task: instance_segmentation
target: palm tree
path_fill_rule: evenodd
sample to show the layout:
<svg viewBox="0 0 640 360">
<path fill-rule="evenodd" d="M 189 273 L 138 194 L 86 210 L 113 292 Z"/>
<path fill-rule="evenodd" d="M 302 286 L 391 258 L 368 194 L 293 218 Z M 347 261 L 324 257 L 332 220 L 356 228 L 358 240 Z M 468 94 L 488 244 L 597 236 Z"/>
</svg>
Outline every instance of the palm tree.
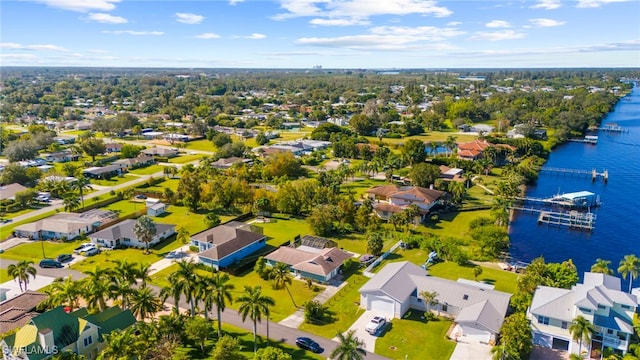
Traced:
<svg viewBox="0 0 640 360">
<path fill-rule="evenodd" d="M 293 297 L 288 286 L 292 284 L 292 281 L 288 264 L 284 263 L 277 263 L 273 268 L 270 274 L 271 279 L 273 280 L 274 284 L 277 289 L 283 289 L 283 288 L 287 291 L 294 306 L 297 307 Z"/>
<path fill-rule="evenodd" d="M 432 292 L 424 290 L 419 293 L 420 297 L 422 297 L 424 302 L 425 302 L 427 310 L 427 312 L 431 312 L 431 306 L 436 304 L 437 302 L 436 297 L 437 299 L 438 293 L 434 291 Z"/>
<path fill-rule="evenodd" d="M 638 258 L 632 254 L 630 255 L 625 255 L 623 260 L 620 261 L 617 271 L 622 275 L 623 279 L 625 279 L 628 274 L 630 278 L 629 285 L 629 293 L 631 293 L 633 279 L 638 277 L 640 274 L 640 258 Z"/>
<path fill-rule="evenodd" d="M 169 281 L 172 285 L 168 288 L 163 289 L 162 293 L 165 297 L 172 296 L 175 301 L 175 307 L 178 308 L 179 300 L 181 295 L 185 295 L 186 299 L 190 304 L 190 313 L 192 317 L 195 313 L 195 301 L 197 301 L 196 295 L 197 287 L 199 280 L 198 274 L 196 272 L 196 264 L 190 260 L 177 261 L 178 269 L 169 276 Z"/>
<path fill-rule="evenodd" d="M 21 260 L 16 264 L 12 264 L 8 266 L 8 273 L 12 278 L 18 282 L 21 292 L 26 291 L 28 287 L 29 280 L 29 276 L 31 276 L 35 279 L 37 271 L 35 267 L 33 266 L 34 262 L 33 261 Z M 24 284 L 24 290 L 22 285 Z"/>
<path fill-rule="evenodd" d="M 449 135 L 444 143 L 444 145 L 446 149 L 447 153 L 446 151 L 447 156 L 449 156 L 449 152 L 450 150 L 452 155 L 453 153 L 453 151 L 456 147 L 456 137 L 452 135 Z"/>
<path fill-rule="evenodd" d="M 230 279 L 228 274 L 220 272 L 216 272 L 206 283 L 205 303 L 205 308 L 208 314 L 209 307 L 207 306 L 207 302 L 211 300 L 211 304 L 216 306 L 218 331 L 218 338 L 220 338 L 222 334 L 221 329 L 222 322 L 221 321 L 221 313 L 226 309 L 226 302 L 232 303 L 233 299 L 231 294 L 231 290 L 234 289 L 234 285 L 227 283 Z"/>
<path fill-rule="evenodd" d="M 135 269 L 136 275 L 137 280 L 141 282 L 140 283 L 141 287 L 145 287 L 147 286 L 147 282 L 150 281 L 150 277 L 149 272 L 151 268 L 151 264 L 138 263 L 138 267 Z"/>
<path fill-rule="evenodd" d="M 62 305 L 66 305 L 72 310 L 78 307 L 79 298 L 82 293 L 81 283 L 77 281 L 73 281 L 69 275 L 62 281 L 54 281 L 49 289 L 44 291 L 49 295 L 49 298 L 44 301 L 41 306 L 52 308 Z"/>
<path fill-rule="evenodd" d="M 451 193 L 455 201 L 460 201 L 464 198 L 466 191 L 464 184 L 462 182 L 454 181 L 450 181 L 447 189 L 449 193 Z"/>
<path fill-rule="evenodd" d="M 91 190 L 93 189 L 91 185 L 90 180 L 86 178 L 83 176 L 79 176 L 69 185 L 71 185 L 71 189 L 74 190 L 78 191 L 79 196 L 80 196 L 82 206 L 84 209 L 84 191 L 87 190 Z"/>
<path fill-rule="evenodd" d="M 121 260 L 117 259 L 113 262 L 117 265 L 110 272 L 111 277 L 113 282 L 121 282 L 125 283 L 129 285 L 133 285 L 137 283 L 138 270 L 135 263 L 130 262 L 125 259 Z"/>
<path fill-rule="evenodd" d="M 248 316 L 253 321 L 254 353 L 257 351 L 257 322 L 261 322 L 262 316 L 267 314 L 268 310 L 268 306 L 272 306 L 275 305 L 275 301 L 270 297 L 261 295 L 262 288 L 258 286 L 253 287 L 249 286 L 245 286 L 243 295 L 236 300 L 240 303 L 238 310 L 244 322 Z"/>
<path fill-rule="evenodd" d="M 104 335 L 106 345 L 105 349 L 100 352 L 97 359 L 102 360 L 108 360 L 127 359 L 131 356 L 132 340 L 135 336 L 133 327 L 129 327 L 124 330 L 116 330 Z"/>
<path fill-rule="evenodd" d="M 163 309 L 163 304 L 160 298 L 153 292 L 151 288 L 144 287 L 134 291 L 131 298 L 131 306 L 130 308 L 133 314 L 143 322 L 148 317 L 153 318 L 154 314 Z"/>
<path fill-rule="evenodd" d="M 590 342 L 592 333 L 595 331 L 595 326 L 587 319 L 580 315 L 579 314 L 572 322 L 569 328 L 569 331 L 572 336 L 572 339 L 579 342 L 579 354 L 582 355 L 581 349 L 583 341 Z"/>
<path fill-rule="evenodd" d="M 331 352 L 330 358 L 334 360 L 362 360 L 366 355 L 366 351 L 362 348 L 364 345 L 364 341 L 358 339 L 355 335 L 355 330 L 351 330 L 346 333 L 346 335 L 342 333 L 337 333 L 338 340 L 340 344 L 336 347 L 332 353 Z"/>
<path fill-rule="evenodd" d="M 83 297 L 86 299 L 88 307 L 92 309 L 96 309 L 101 312 L 107 308 L 107 301 L 110 297 L 111 291 L 111 282 L 108 275 L 111 271 L 104 268 L 95 267 L 93 271 L 89 270 L 83 273 L 89 276 L 83 280 L 83 287 L 82 285 Z"/>
<path fill-rule="evenodd" d="M 134 233 L 139 240 L 145 243 L 146 247 L 145 253 L 149 255 L 149 244 L 156 234 L 157 230 L 154 222 L 153 222 L 148 216 L 144 215 L 137 219 L 133 229 Z"/>
<path fill-rule="evenodd" d="M 609 266 L 611 263 L 611 261 L 598 258 L 594 264 L 591 267 L 590 271 L 596 273 L 600 273 L 608 275 L 613 275 L 613 271 Z"/>
<path fill-rule="evenodd" d="M 65 194 L 64 193 L 63 198 L 64 210 L 70 212 L 76 209 L 80 206 L 80 202 L 79 198 L 73 193 L 69 192 Z"/>
</svg>

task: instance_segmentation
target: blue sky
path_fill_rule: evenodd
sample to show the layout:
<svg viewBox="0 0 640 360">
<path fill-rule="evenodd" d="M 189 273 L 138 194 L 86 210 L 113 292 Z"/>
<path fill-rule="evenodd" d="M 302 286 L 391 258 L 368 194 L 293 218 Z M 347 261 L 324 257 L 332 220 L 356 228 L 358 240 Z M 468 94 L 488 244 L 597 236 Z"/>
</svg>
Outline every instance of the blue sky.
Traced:
<svg viewBox="0 0 640 360">
<path fill-rule="evenodd" d="M 419 0 L 226 0 L 222 1 L 68 0 L 3 1 L 0 5 L 0 65 L 65 66 L 301 68 L 321 65 L 325 68 L 440 68 L 525 67 L 640 67 L 640 0 L 611 0 L 441 1 Z"/>
</svg>

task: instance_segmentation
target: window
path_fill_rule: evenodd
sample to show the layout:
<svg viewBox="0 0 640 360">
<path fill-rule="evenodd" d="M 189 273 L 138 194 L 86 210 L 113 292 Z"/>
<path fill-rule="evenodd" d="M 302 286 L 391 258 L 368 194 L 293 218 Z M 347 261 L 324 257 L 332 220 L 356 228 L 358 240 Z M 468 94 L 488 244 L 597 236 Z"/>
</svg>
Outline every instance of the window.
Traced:
<svg viewBox="0 0 640 360">
<path fill-rule="evenodd" d="M 584 308 L 580 307 L 579 310 L 584 313 L 590 314 L 591 312 L 591 310 L 589 309 Z"/>
<path fill-rule="evenodd" d="M 562 321 L 561 326 L 562 329 L 567 329 L 568 327 L 568 322 L 564 321 Z"/>
<path fill-rule="evenodd" d="M 549 318 L 544 316 L 540 316 L 539 314 L 538 319 L 538 323 L 540 324 L 549 325 Z"/>
<path fill-rule="evenodd" d="M 463 295 L 463 300 L 468 300 L 469 296 L 466 294 Z"/>
<path fill-rule="evenodd" d="M 446 304 L 442 304 L 442 311 L 447 312 L 448 310 L 448 305 Z"/>
<path fill-rule="evenodd" d="M 621 308 L 628 310 L 632 310 L 632 307 L 627 305 L 621 305 L 620 304 Z"/>
<path fill-rule="evenodd" d="M 606 306 L 599 304 L 598 305 L 598 309 L 605 310 L 606 308 Z"/>
<path fill-rule="evenodd" d="M 611 329 L 607 329 L 607 334 L 612 335 L 613 335 L 614 331 Z"/>
<path fill-rule="evenodd" d="M 84 346 L 86 347 L 90 345 L 91 343 L 92 345 L 92 336 L 91 336 L 84 338 L 83 343 L 84 341 Z"/>
</svg>

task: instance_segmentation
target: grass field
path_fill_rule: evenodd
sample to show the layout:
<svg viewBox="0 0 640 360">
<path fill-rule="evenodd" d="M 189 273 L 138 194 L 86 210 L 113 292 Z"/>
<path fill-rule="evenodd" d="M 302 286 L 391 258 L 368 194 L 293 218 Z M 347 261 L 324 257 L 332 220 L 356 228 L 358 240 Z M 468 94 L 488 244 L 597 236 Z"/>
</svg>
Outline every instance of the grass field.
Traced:
<svg viewBox="0 0 640 360">
<path fill-rule="evenodd" d="M 95 184 L 101 186 L 113 186 L 121 184 L 132 180 L 137 179 L 137 177 L 129 175 L 124 175 L 122 176 L 117 176 L 107 180 L 108 179 L 93 179 L 91 180 L 92 184 Z"/>
<path fill-rule="evenodd" d="M 362 199 L 367 189 L 376 186 L 385 185 L 389 184 L 385 181 L 376 180 L 370 179 L 363 179 L 361 180 L 351 181 L 340 186 L 340 192 L 346 194 L 353 194 L 356 199 Z"/>
<path fill-rule="evenodd" d="M 476 211 L 472 211 L 452 212 L 444 214 L 440 214 L 438 222 L 434 224 L 434 223 L 428 220 L 425 226 L 417 227 L 418 231 L 432 233 L 441 236 L 451 236 L 459 238 L 466 238 L 470 222 L 480 217 L 490 217 L 490 210 L 478 210 Z"/>
<path fill-rule="evenodd" d="M 0 283 L 3 283 L 7 281 L 12 280 L 10 277 L 6 268 L 0 268 Z"/>
<path fill-rule="evenodd" d="M 384 332 L 376 341 L 376 347 L 375 352 L 380 355 L 393 359 L 425 359 L 442 360 L 449 359 L 455 349 L 456 343 L 445 336 L 452 323 L 450 320 L 442 319 L 427 322 L 422 317 L 422 311 L 411 310 L 401 319 L 394 319 L 387 326 Z"/>
<path fill-rule="evenodd" d="M 189 154 L 185 155 L 181 155 L 181 156 L 169 159 L 169 163 L 179 164 L 183 164 L 198 160 L 205 156 L 207 156 L 203 154 Z"/>
<path fill-rule="evenodd" d="M 141 188 L 140 189 L 144 191 L 151 191 L 164 192 L 164 188 L 168 188 L 175 192 L 177 190 L 179 183 L 179 179 L 170 179 L 168 178 L 163 181 L 152 186 Z"/>
<path fill-rule="evenodd" d="M 481 275 L 478 276 L 477 281 L 493 284 L 496 290 L 502 291 L 510 293 L 515 293 L 518 274 L 508 271 L 485 267 L 482 267 L 483 271 Z M 458 278 L 462 278 L 470 280 L 474 280 L 473 271 L 474 265 L 468 266 L 461 266 L 453 262 L 440 262 L 429 267 L 429 273 L 434 276 L 440 277 L 452 280 L 457 280 Z"/>
<path fill-rule="evenodd" d="M 71 254 L 75 248 L 83 241 L 58 242 L 42 241 L 31 241 L 13 247 L 0 254 L 0 259 L 18 260 L 30 260 L 35 262 L 36 264 L 44 258 L 54 258 L 58 255 L 63 254 Z"/>
<path fill-rule="evenodd" d="M 161 223 L 174 224 L 178 227 L 186 227 L 191 235 L 202 231 L 208 228 L 204 220 L 207 213 L 203 211 L 196 213 L 191 212 L 187 207 L 169 205 L 166 213 L 156 217 L 151 218 L 156 222 Z M 219 215 L 221 222 L 227 221 L 235 217 L 232 215 Z"/>
<path fill-rule="evenodd" d="M 213 152 L 216 151 L 216 148 L 211 141 L 204 139 L 200 140 L 197 140 L 189 142 L 186 143 L 186 149 L 189 149 L 205 151 L 209 151 Z"/>
<path fill-rule="evenodd" d="M 144 175 L 148 175 L 155 174 L 155 173 L 163 171 L 164 167 L 165 166 L 154 164 L 156 165 L 152 165 L 145 167 L 139 168 L 129 171 L 131 174 Z"/>
</svg>

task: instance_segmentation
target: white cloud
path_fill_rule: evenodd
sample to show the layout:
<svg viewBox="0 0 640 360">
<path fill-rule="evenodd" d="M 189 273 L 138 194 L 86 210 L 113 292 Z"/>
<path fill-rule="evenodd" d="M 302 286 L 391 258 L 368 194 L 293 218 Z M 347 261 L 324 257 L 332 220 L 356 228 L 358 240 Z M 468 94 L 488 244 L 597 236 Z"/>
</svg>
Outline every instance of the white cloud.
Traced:
<svg viewBox="0 0 640 360">
<path fill-rule="evenodd" d="M 126 30 L 106 31 L 107 30 L 101 32 L 106 34 L 123 35 L 145 36 L 149 35 L 150 36 L 157 36 L 164 35 L 164 32 L 158 31 L 142 31 Z"/>
<path fill-rule="evenodd" d="M 244 0 L 229 0 L 229 5 L 234 6 L 239 3 L 244 2 Z"/>
<path fill-rule="evenodd" d="M 453 55 L 474 57 L 479 56 L 519 56 L 542 55 L 555 55 L 604 52 L 623 51 L 636 51 L 640 50 L 640 39 L 627 41 L 584 46 L 566 47 L 555 47 L 545 48 L 523 49 L 494 50 L 472 51 L 465 51 L 455 52 Z"/>
<path fill-rule="evenodd" d="M 0 58 L 7 59 L 26 60 L 34 60 L 38 58 L 36 55 L 32 54 L 25 53 L 11 54 L 6 54 L 2 53 L 4 54 L 0 54 Z"/>
<path fill-rule="evenodd" d="M 450 15 L 454 12 L 445 7 L 438 6 L 436 1 L 432 0 L 345 0 L 341 1 L 321 0 L 280 0 L 281 8 L 285 9 L 287 12 L 275 15 L 274 20 L 281 20 L 298 17 L 320 17 L 332 19 L 358 19 L 365 20 L 372 16 L 389 15 L 407 15 L 411 14 L 430 15 L 438 17 L 445 17 Z"/>
<path fill-rule="evenodd" d="M 90 53 L 99 54 L 103 54 L 108 53 L 108 51 L 100 49 L 89 49 L 88 52 Z"/>
<path fill-rule="evenodd" d="M 478 32 L 469 38 L 472 40 L 497 41 L 519 39 L 525 37 L 525 33 L 519 33 L 513 30 L 500 30 L 502 31 L 488 32 Z"/>
<path fill-rule="evenodd" d="M 508 22 L 503 20 L 493 20 L 485 24 L 486 27 L 491 28 L 510 28 L 511 26 L 512 25 Z"/>
<path fill-rule="evenodd" d="M 561 7 L 560 1 L 558 0 L 539 0 L 536 4 L 530 7 L 530 8 L 539 9 L 552 10 L 557 9 Z"/>
<path fill-rule="evenodd" d="M 86 12 L 94 10 L 105 11 L 110 11 L 116 8 L 115 3 L 119 3 L 121 0 L 35 0 L 38 2 L 43 3 L 51 7 L 67 10 L 81 12 Z"/>
<path fill-rule="evenodd" d="M 449 22 L 445 25 L 452 27 L 458 26 L 463 24 L 462 22 L 456 21 L 451 21 L 453 22 Z"/>
<path fill-rule="evenodd" d="M 595 8 L 603 6 L 610 3 L 625 2 L 629 1 L 627 0 L 578 0 L 578 5 L 577 3 L 576 7 L 581 8 Z"/>
<path fill-rule="evenodd" d="M 115 24 L 121 24 L 128 23 L 128 20 L 126 18 L 118 16 L 114 16 L 106 13 L 91 13 L 87 16 L 89 20 L 98 22 L 102 23 Z"/>
<path fill-rule="evenodd" d="M 538 27 L 552 27 L 561 26 L 567 23 L 565 22 L 567 21 L 560 21 L 551 19 L 539 18 L 537 19 L 529 19 L 529 21 L 533 26 Z"/>
<path fill-rule="evenodd" d="M 0 48 L 6 49 L 17 50 L 24 50 L 47 51 L 69 51 L 62 47 L 56 45 L 48 44 L 36 44 L 28 45 L 16 43 L 0 43 Z"/>
<path fill-rule="evenodd" d="M 265 34 L 257 33 L 252 33 L 251 35 L 245 36 L 244 37 L 244 38 L 249 39 L 255 39 L 253 40 L 263 39 L 267 37 Z"/>
<path fill-rule="evenodd" d="M 177 22 L 188 24 L 198 24 L 202 22 L 205 18 L 204 16 L 191 13 L 177 13 L 175 14 Z"/>
<path fill-rule="evenodd" d="M 213 33 L 205 33 L 197 35 L 196 34 L 195 38 L 202 39 L 213 39 L 220 38 L 220 35 Z"/>
<path fill-rule="evenodd" d="M 369 25 L 371 21 L 355 18 L 330 19 L 326 18 L 314 18 L 309 23 L 313 25 L 324 26 L 342 26 L 363 25 Z"/>
</svg>

